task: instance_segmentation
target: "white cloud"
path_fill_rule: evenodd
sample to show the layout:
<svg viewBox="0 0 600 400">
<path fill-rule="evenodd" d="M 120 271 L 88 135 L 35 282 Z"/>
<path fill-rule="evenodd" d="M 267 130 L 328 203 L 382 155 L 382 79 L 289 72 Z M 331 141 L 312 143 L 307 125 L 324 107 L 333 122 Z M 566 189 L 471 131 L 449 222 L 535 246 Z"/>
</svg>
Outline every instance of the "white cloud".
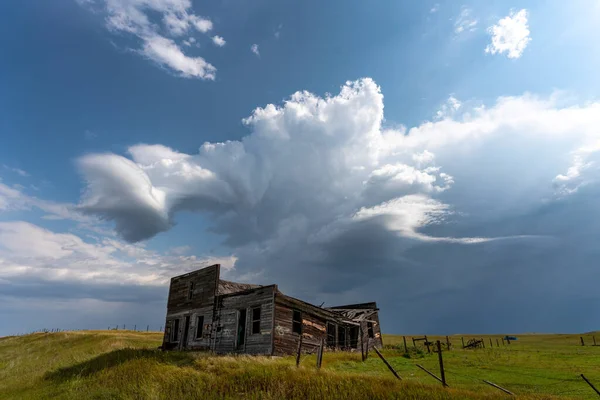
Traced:
<svg viewBox="0 0 600 400">
<path fill-rule="evenodd" d="M 439 3 L 437 3 L 433 5 L 430 10 L 430 13 L 437 13 L 435 12 L 439 11 L 439 7 L 440 7 Z"/>
<path fill-rule="evenodd" d="M 260 56 L 259 49 L 259 48 L 258 44 L 252 44 L 251 49 L 251 50 L 255 55 Z"/>
<path fill-rule="evenodd" d="M 474 17 L 472 9 L 464 7 L 455 21 L 454 26 L 454 31 L 456 34 L 460 34 L 464 32 L 471 32 L 477 29 L 478 19 Z"/>
<path fill-rule="evenodd" d="M 219 47 L 223 47 L 226 43 L 225 39 L 220 36 L 216 35 L 212 37 L 212 39 L 213 43 Z"/>
<path fill-rule="evenodd" d="M 185 55 L 173 40 L 165 38 L 161 36 L 154 36 L 146 40 L 141 53 L 158 64 L 168 67 L 175 71 L 179 72 L 179 75 L 183 77 L 194 77 L 211 80 L 215 80 L 216 68 L 207 62 L 201 57 L 189 57 Z"/>
<path fill-rule="evenodd" d="M 488 32 L 492 37 L 491 42 L 485 49 L 486 53 L 497 54 L 501 54 L 506 53 L 507 57 L 513 59 L 520 58 L 531 39 L 528 24 L 528 14 L 527 10 L 523 9 L 515 13 L 516 12 L 512 12 L 507 16 L 499 20 L 497 24 L 488 28 Z"/>
<path fill-rule="evenodd" d="M 38 197 L 28 195 L 24 193 L 22 188 L 18 187 L 10 187 L 0 182 L 0 211 L 28 210 L 35 208 L 43 211 L 47 213 L 43 218 L 56 220 L 61 219 L 66 219 L 85 224 L 92 224 L 96 219 L 90 216 L 86 216 L 79 212 L 74 204 L 64 203 L 59 203 L 38 198 Z M 33 190 L 37 189 L 34 185 Z"/>
<path fill-rule="evenodd" d="M 29 177 L 30 175 L 29 173 L 21 169 L 7 166 L 8 165 L 3 165 L 4 169 L 10 170 L 11 171 L 17 174 L 22 177 Z"/>
<path fill-rule="evenodd" d="M 243 122 L 251 128 L 251 134 L 239 141 L 203 144 L 198 154 L 185 154 L 160 145 L 139 145 L 129 148 L 130 158 L 107 154 L 87 155 L 78 162 L 87 182 L 87 190 L 80 206 L 82 210 L 116 222 L 116 229 L 128 241 L 139 241 L 171 228 L 173 215 L 181 210 L 207 212 L 212 218 L 214 232 L 225 235 L 226 243 L 249 258 L 251 243 L 257 243 L 263 255 L 284 248 L 292 255 L 310 237 L 328 226 L 334 226 L 342 235 L 358 222 L 353 215 L 380 215 L 392 205 L 436 207 L 419 215 L 432 216 L 409 220 L 394 217 L 394 232 L 414 241 L 442 241 L 466 244 L 480 243 L 491 238 L 424 235 L 421 230 L 446 218 L 460 219 L 465 211 L 483 218 L 495 218 L 509 210 L 516 212 L 532 207 L 554 194 L 556 182 L 581 176 L 581 172 L 560 173 L 569 167 L 568 152 L 597 143 L 600 124 L 600 102 L 582 106 L 559 106 L 556 98 L 542 99 L 529 95 L 501 98 L 492 106 L 463 111 L 459 117 L 451 116 L 411 128 L 383 129 L 383 97 L 378 86 L 369 78 L 345 84 L 338 95 L 322 98 L 307 92 L 296 92 L 281 106 L 270 105 L 256 110 Z M 453 110 L 463 106 L 456 100 L 448 103 Z M 588 160 L 573 166 L 579 172 Z M 585 181 L 596 179 L 592 173 Z"/>
<path fill-rule="evenodd" d="M 461 108 L 462 104 L 460 101 L 453 96 L 450 96 L 447 100 L 445 104 L 444 103 L 436 113 L 436 119 L 440 119 L 447 118 L 453 116 Z"/>
<path fill-rule="evenodd" d="M 147 249 L 142 245 L 134 245 L 108 238 L 93 243 L 85 242 L 78 236 L 71 233 L 57 233 L 23 221 L 0 222 L 0 279 L 10 283 L 28 279 L 47 282 L 80 283 L 91 285 L 107 284 L 120 285 L 164 286 L 172 276 L 215 263 L 222 263 L 225 270 L 231 270 L 235 264 L 236 256 L 199 258 L 175 253 L 164 255 Z M 35 246 L 30 245 L 35 241 Z"/>
<path fill-rule="evenodd" d="M 191 0 L 102 0 L 107 15 L 106 22 L 108 29 L 115 32 L 126 32 L 136 36 L 142 41 L 142 48 L 138 52 L 158 64 L 174 71 L 183 77 L 214 80 L 217 69 L 201 57 L 194 57 L 186 55 L 182 50 L 170 37 L 179 37 L 189 32 L 192 28 L 202 33 L 207 33 L 214 27 L 210 19 L 193 14 Z M 156 14 L 162 17 L 162 22 L 166 35 L 162 32 L 159 24 L 152 20 L 151 15 Z M 190 39 L 182 41 L 184 45 L 189 47 L 195 40 Z"/>
</svg>

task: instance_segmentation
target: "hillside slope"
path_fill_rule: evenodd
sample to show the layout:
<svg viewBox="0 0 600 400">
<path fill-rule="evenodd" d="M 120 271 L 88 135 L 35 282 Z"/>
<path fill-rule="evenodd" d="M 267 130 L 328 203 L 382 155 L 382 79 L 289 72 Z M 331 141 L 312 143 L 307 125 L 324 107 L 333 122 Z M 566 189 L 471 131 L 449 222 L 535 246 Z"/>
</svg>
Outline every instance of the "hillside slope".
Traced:
<svg viewBox="0 0 600 400">
<path fill-rule="evenodd" d="M 494 399 L 506 398 L 501 393 L 473 392 L 463 389 L 444 389 L 437 385 L 395 380 L 377 358 L 370 358 L 367 363 L 361 363 L 360 355 L 344 353 L 326 353 L 322 371 L 315 370 L 313 356 L 304 356 L 301 368 L 295 368 L 293 357 L 281 358 L 237 356 L 216 356 L 194 353 L 162 352 L 157 350 L 162 334 L 125 331 L 76 331 L 78 332 L 40 333 L 17 337 L 0 338 L 0 399 L 198 399 L 379 399 Z"/>
</svg>

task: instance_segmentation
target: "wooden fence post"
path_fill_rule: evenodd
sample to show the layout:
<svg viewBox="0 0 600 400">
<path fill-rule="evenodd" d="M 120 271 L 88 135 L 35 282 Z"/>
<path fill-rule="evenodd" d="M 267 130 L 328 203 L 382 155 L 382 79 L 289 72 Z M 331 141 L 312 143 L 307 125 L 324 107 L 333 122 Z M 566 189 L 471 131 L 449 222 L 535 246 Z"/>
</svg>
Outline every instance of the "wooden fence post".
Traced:
<svg viewBox="0 0 600 400">
<path fill-rule="evenodd" d="M 401 380 L 402 379 L 397 373 L 394 369 L 387 361 L 383 356 L 377 349 L 378 348 L 374 347 L 374 350 L 384 363 L 397 379 Z"/>
<path fill-rule="evenodd" d="M 493 346 L 492 338 L 489 338 L 490 343 L 490 347 L 494 347 Z"/>
<path fill-rule="evenodd" d="M 359 326 L 361 342 L 361 359 L 363 363 L 365 361 L 364 344 L 364 333 L 362 327 L 362 322 Z"/>
<path fill-rule="evenodd" d="M 134 331 L 137 331 L 137 325 L 134 325 Z"/>
<path fill-rule="evenodd" d="M 509 346 L 511 343 L 510 338 L 509 340 L 509 336 L 506 336 L 506 341 Z"/>
<path fill-rule="evenodd" d="M 580 375 L 589 386 L 600 396 L 600 392 L 582 373 L 581 375 Z"/>
<path fill-rule="evenodd" d="M 302 342 L 303 337 L 301 333 L 299 340 L 296 358 L 296 367 L 299 367 L 300 361 L 301 352 Z"/>
<path fill-rule="evenodd" d="M 464 340 L 463 336 L 462 338 L 461 336 L 461 340 L 463 348 L 465 347 Z"/>
<path fill-rule="evenodd" d="M 321 341 L 317 354 L 317 358 L 316 363 L 317 369 L 320 369 L 321 367 L 323 354 L 324 346 L 324 341 L 322 337 Z"/>
<path fill-rule="evenodd" d="M 162 331 L 162 326 L 160 326 L 159 331 L 163 332 Z"/>
<path fill-rule="evenodd" d="M 498 338 L 496 338 L 497 347 L 500 347 Z"/>
<path fill-rule="evenodd" d="M 427 349 L 428 353 L 431 353 L 430 349 L 430 345 L 427 337 L 425 334 L 424 338 L 425 336 L 425 342 Z"/>
<path fill-rule="evenodd" d="M 450 351 L 451 347 L 451 344 L 448 336 L 446 336 L 446 340 L 447 346 L 448 351 Z"/>
<path fill-rule="evenodd" d="M 485 348 L 485 342 L 483 338 L 481 338 L 482 347 Z"/>
<path fill-rule="evenodd" d="M 368 355 L 370 343 L 370 338 L 367 338 L 367 340 L 365 350 L 365 361 L 368 357 Z"/>
<path fill-rule="evenodd" d="M 596 346 L 596 343 L 595 336 L 593 336 L 593 345 Z"/>
<path fill-rule="evenodd" d="M 583 346 L 585 346 L 583 337 L 580 337 L 582 347 Z"/>
<path fill-rule="evenodd" d="M 438 355 L 439 361 L 440 371 L 442 382 L 444 386 L 447 386 L 445 377 L 445 373 L 443 364 L 443 360 L 441 343 L 438 339 L 437 341 Z"/>
<path fill-rule="evenodd" d="M 403 337 L 403 341 L 404 345 L 405 353 L 408 353 L 407 345 L 406 341 L 406 337 L 404 335 Z"/>
</svg>

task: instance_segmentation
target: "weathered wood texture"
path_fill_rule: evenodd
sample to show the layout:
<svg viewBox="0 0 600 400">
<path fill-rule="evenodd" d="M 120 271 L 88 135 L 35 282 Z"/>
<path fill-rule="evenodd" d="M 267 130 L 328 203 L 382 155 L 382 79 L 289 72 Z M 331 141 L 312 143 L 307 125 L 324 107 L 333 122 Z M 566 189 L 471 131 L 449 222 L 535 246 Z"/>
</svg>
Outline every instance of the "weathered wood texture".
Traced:
<svg viewBox="0 0 600 400">
<path fill-rule="evenodd" d="M 214 351 L 220 353 L 272 354 L 272 333 L 274 306 L 273 302 L 274 294 L 277 289 L 276 285 L 273 285 L 217 297 L 217 304 L 215 320 L 216 328 Z M 260 306 L 260 333 L 252 333 L 252 309 Z M 238 329 L 240 310 L 246 310 L 245 331 L 243 344 L 238 339 Z"/>
<path fill-rule="evenodd" d="M 302 353 L 315 353 L 323 341 L 329 347 L 345 350 L 357 350 L 363 347 L 366 354 L 371 347 L 382 347 L 381 333 L 376 303 L 364 303 L 331 308 L 322 308 L 285 295 L 278 291 L 276 285 L 264 286 L 231 282 L 220 280 L 220 265 L 216 264 L 202 269 L 172 278 L 169 290 L 163 345 L 163 349 L 194 350 L 212 350 L 218 353 L 276 354 L 293 354 L 297 350 L 300 334 L 293 331 L 294 310 L 301 312 Z M 257 307 L 261 311 L 257 329 L 254 311 Z M 331 336 L 328 342 L 327 329 L 329 323 Z"/>
<path fill-rule="evenodd" d="M 274 338 L 274 355 L 292 354 L 297 351 L 298 343 L 300 339 L 300 335 L 293 332 L 293 311 L 298 309 L 302 314 L 302 332 L 303 338 L 302 353 L 316 353 L 322 340 L 326 341 L 327 337 L 326 330 L 326 324 L 327 320 L 336 321 L 335 316 L 328 311 L 281 294 L 277 293 L 275 297 L 275 315 Z"/>
<path fill-rule="evenodd" d="M 172 278 L 171 281 L 167 306 L 167 315 L 213 305 L 219 279 L 219 265 L 213 265 L 193 272 Z M 189 296 L 190 284 L 194 285 L 191 299 Z"/>
<path fill-rule="evenodd" d="M 210 348 L 214 302 L 219 280 L 220 265 L 216 264 L 208 267 L 172 278 L 170 283 L 165 326 L 165 332 L 163 340 L 163 349 L 182 349 L 189 348 L 206 349 Z M 196 339 L 196 316 L 204 316 L 204 323 L 202 338 Z M 185 335 L 183 331 L 185 327 L 184 321 L 186 316 L 190 316 L 190 323 L 187 343 L 183 343 L 182 339 Z M 173 335 L 175 320 L 179 320 L 177 335 Z"/>
</svg>

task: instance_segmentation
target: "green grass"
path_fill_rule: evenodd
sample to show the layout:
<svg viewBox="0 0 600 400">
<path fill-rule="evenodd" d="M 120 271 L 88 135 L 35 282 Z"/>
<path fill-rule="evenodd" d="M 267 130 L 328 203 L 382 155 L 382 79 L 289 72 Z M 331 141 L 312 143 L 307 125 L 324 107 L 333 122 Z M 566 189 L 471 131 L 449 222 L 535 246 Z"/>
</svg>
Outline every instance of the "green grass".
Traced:
<svg viewBox="0 0 600 400">
<path fill-rule="evenodd" d="M 18 337 L 0 338 L 0 399 L 275 399 L 505 399 L 506 395 L 484 384 L 480 379 L 487 379 L 509 389 L 523 399 L 594 398 L 595 394 L 579 377 L 580 372 L 600 385 L 600 347 L 577 346 L 579 336 L 560 335 L 544 336 L 519 336 L 519 340 L 509 346 L 474 350 L 459 350 L 460 337 L 451 337 L 455 349 L 443 353 L 449 387 L 445 389 L 436 381 L 414 366 L 419 363 L 438 375 L 437 355 L 414 351 L 405 356 L 401 337 L 384 335 L 384 355 L 404 379 L 398 382 L 373 352 L 363 364 L 359 354 L 342 352 L 325 353 L 321 371 L 315 369 L 315 357 L 311 355 L 302 356 L 301 368 L 296 368 L 294 357 L 214 356 L 202 353 L 178 352 L 162 352 L 156 349 L 161 340 L 161 334 L 126 331 L 79 331 L 77 332 L 39 333 Z"/>
</svg>

